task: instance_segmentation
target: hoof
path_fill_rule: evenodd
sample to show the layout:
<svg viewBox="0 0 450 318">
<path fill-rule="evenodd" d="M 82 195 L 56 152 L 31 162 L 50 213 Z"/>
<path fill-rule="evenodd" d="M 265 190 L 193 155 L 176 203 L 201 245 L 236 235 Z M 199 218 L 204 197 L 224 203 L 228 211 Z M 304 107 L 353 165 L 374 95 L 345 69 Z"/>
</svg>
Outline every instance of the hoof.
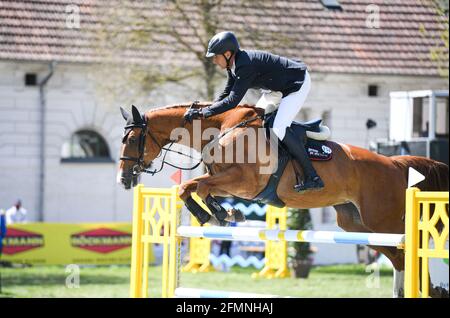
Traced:
<svg viewBox="0 0 450 318">
<path fill-rule="evenodd" d="M 246 220 L 245 215 L 239 210 L 232 208 L 227 211 L 228 215 L 225 219 L 226 221 L 231 222 L 245 222 Z"/>
</svg>

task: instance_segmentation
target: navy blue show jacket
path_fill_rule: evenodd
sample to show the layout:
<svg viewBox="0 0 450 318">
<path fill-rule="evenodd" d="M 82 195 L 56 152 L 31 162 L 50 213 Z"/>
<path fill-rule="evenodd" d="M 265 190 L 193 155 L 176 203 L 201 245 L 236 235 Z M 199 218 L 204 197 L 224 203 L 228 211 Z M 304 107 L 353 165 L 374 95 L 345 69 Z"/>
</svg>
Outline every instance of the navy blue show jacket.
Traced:
<svg viewBox="0 0 450 318">
<path fill-rule="evenodd" d="M 235 60 L 235 75 L 228 69 L 228 80 L 225 89 L 214 102 L 211 106 L 203 109 L 204 116 L 207 117 L 225 112 L 237 106 L 244 96 L 248 89 L 252 88 L 269 90 L 281 92 L 284 97 L 300 89 L 303 83 L 307 67 L 303 62 L 290 59 L 266 52 L 254 50 L 240 50 L 236 53 Z"/>
</svg>

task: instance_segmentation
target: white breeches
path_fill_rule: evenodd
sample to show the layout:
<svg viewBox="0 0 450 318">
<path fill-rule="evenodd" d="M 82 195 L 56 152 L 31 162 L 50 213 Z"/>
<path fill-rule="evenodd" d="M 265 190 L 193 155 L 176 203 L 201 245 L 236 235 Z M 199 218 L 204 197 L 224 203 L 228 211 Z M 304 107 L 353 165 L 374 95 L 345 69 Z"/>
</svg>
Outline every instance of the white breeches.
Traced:
<svg viewBox="0 0 450 318">
<path fill-rule="evenodd" d="M 274 132 L 280 140 L 283 140 L 286 132 L 286 128 L 288 128 L 294 120 L 297 115 L 300 111 L 307 97 L 311 87 L 311 80 L 308 71 L 305 71 L 305 77 L 304 82 L 302 86 L 298 91 L 294 92 L 283 98 L 281 100 L 276 117 L 275 118 L 273 128 Z"/>
</svg>

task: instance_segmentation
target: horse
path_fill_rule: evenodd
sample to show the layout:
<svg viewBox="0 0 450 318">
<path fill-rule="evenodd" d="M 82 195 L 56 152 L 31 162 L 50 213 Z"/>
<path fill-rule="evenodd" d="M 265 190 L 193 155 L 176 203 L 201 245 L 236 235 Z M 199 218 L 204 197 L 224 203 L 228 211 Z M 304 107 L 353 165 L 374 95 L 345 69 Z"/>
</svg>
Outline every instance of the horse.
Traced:
<svg viewBox="0 0 450 318">
<path fill-rule="evenodd" d="M 356 146 L 327 140 L 326 144 L 334 155 L 330 161 L 313 161 L 313 165 L 326 186 L 321 190 L 297 193 L 293 187 L 303 174 L 294 160 L 289 160 L 279 179 L 275 194 L 287 207 L 304 209 L 333 206 L 337 213 L 337 224 L 343 231 L 403 234 L 405 229 L 404 221 L 405 213 L 405 191 L 407 187 L 408 168 L 412 167 L 426 177 L 416 186 L 423 191 L 448 191 L 448 165 L 422 156 L 397 156 L 387 157 Z M 229 111 L 200 120 L 202 134 L 215 129 L 221 134 L 198 140 L 193 139 L 186 141 L 172 135 L 175 129 L 183 129 L 193 137 L 195 122 L 184 121 L 184 114 L 190 107 L 199 108 L 211 105 L 211 103 L 188 103 L 152 109 L 142 114 L 133 105 L 131 114 L 121 108 L 122 114 L 127 123 L 123 137 L 117 181 L 128 190 L 137 184 L 137 177 L 151 165 L 153 160 L 171 143 L 181 143 L 204 154 L 212 140 L 220 147 L 225 150 L 235 146 L 240 141 L 244 146 L 246 158 L 260 150 L 270 154 L 271 146 L 270 137 L 264 143 L 252 142 L 242 137 L 251 131 L 255 132 L 263 127 L 264 109 L 249 105 L 240 105 Z M 272 174 L 259 172 L 267 163 L 261 161 L 258 156 L 254 162 L 224 161 L 222 153 L 221 160 L 212 160 L 207 166 L 207 173 L 182 183 L 179 188 L 179 194 L 186 206 L 202 223 L 215 221 L 207 212 L 192 200 L 191 194 L 195 192 L 209 207 L 220 215 L 224 211 L 214 199 L 215 196 L 226 197 L 235 197 L 252 200 L 266 187 Z M 404 252 L 394 247 L 369 246 L 388 257 L 396 271 L 404 271 Z M 234 210 L 225 212 L 225 219 L 232 220 L 233 215 L 240 215 Z M 278 154 L 271 154 L 272 159 Z"/>
</svg>

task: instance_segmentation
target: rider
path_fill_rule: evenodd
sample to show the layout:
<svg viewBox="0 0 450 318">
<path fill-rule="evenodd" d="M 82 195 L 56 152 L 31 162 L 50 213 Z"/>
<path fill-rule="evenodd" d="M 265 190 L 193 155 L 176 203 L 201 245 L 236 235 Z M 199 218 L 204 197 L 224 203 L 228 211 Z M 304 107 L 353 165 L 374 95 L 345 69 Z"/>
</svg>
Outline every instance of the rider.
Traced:
<svg viewBox="0 0 450 318">
<path fill-rule="evenodd" d="M 294 189 L 298 192 L 321 189 L 324 185 L 309 159 L 305 149 L 306 131 L 302 130 L 302 136 L 295 135 L 290 127 L 292 122 L 304 103 L 310 89 L 310 77 L 306 66 L 303 62 L 299 62 L 263 51 L 247 50 L 240 49 L 237 38 L 231 31 L 217 33 L 209 42 L 206 57 L 213 57 L 213 63 L 218 65 L 222 69 L 226 69 L 228 74 L 228 80 L 224 90 L 211 106 L 198 109 L 191 109 L 186 112 L 185 117 L 188 121 L 198 118 L 205 118 L 225 112 L 237 106 L 249 88 L 262 88 L 281 92 L 283 96 L 273 125 L 273 131 L 286 147 L 292 156 L 296 159 L 303 169 L 305 175 L 303 183 L 295 185 Z"/>
</svg>

